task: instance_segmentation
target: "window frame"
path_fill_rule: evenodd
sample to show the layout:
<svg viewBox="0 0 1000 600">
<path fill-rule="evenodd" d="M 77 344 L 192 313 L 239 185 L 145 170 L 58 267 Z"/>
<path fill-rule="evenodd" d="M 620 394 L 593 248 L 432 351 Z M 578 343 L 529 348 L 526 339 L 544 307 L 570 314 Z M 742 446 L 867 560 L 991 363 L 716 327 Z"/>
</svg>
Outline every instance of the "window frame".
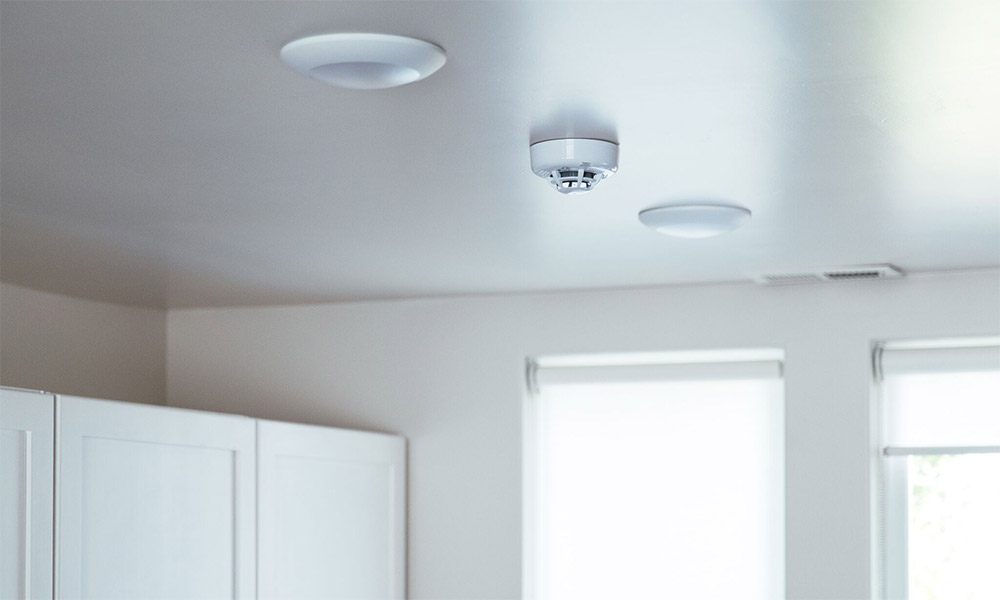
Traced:
<svg viewBox="0 0 1000 600">
<path fill-rule="evenodd" d="M 882 600 L 907 600 L 909 596 L 909 478 L 907 457 L 921 455 L 964 455 L 978 453 L 1000 454 L 1000 446 L 982 445 L 956 446 L 931 446 L 911 447 L 889 446 L 886 432 L 887 404 L 885 393 L 885 375 L 882 363 L 883 353 L 887 350 L 933 350 L 1000 346 L 1000 337 L 989 336 L 970 338 L 951 338 L 931 340 L 882 341 L 872 344 L 873 428 L 873 445 L 875 452 L 875 471 L 877 475 L 877 493 L 874 499 L 875 529 L 878 533 L 873 568 L 876 584 L 872 597 Z"/>
</svg>

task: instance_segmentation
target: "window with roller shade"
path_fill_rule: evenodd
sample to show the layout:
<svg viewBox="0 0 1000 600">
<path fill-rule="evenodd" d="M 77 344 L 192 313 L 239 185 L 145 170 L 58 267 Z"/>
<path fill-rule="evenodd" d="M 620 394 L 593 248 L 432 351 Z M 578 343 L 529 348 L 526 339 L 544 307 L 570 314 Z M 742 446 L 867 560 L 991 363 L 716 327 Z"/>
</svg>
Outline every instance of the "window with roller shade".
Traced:
<svg viewBox="0 0 1000 600">
<path fill-rule="evenodd" d="M 529 365 L 529 393 L 525 416 L 525 597 L 538 600 L 629 598 L 711 598 L 772 599 L 784 596 L 784 455 L 782 354 L 778 351 L 724 352 L 541 359 Z"/>
<path fill-rule="evenodd" d="M 876 347 L 875 356 L 880 405 L 881 505 L 883 597 L 893 600 L 973 599 L 1000 599 L 1000 427 L 1000 341 L 996 338 L 941 342 L 886 343 Z"/>
</svg>

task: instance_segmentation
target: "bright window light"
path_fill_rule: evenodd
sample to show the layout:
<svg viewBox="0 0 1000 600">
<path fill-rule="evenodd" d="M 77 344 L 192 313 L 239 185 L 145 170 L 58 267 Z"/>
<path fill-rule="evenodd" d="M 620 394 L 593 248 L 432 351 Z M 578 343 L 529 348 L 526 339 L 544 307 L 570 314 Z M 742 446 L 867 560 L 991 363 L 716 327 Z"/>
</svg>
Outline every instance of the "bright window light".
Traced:
<svg viewBox="0 0 1000 600">
<path fill-rule="evenodd" d="M 1000 576 L 996 573 L 1000 565 L 1000 454 L 961 454 L 957 455 L 920 455 L 907 457 L 908 485 L 906 492 L 908 497 L 908 578 L 909 598 L 915 600 L 956 599 L 983 600 L 1000 598 Z"/>
<path fill-rule="evenodd" d="M 982 600 L 1000 598 L 1000 577 L 996 576 L 1000 558 L 1000 362 L 1000 346 L 986 344 L 970 348 L 913 347 L 894 349 L 891 345 L 879 350 L 882 416 L 883 542 L 884 597 L 889 599 L 928 600 L 947 599 Z"/>
<path fill-rule="evenodd" d="M 784 516 L 783 391 L 779 362 L 742 363 L 625 366 L 539 370 L 537 391 L 529 401 L 526 476 L 526 597 L 541 600 L 576 600 L 618 598 L 709 598 L 772 599 L 784 596 Z"/>
</svg>

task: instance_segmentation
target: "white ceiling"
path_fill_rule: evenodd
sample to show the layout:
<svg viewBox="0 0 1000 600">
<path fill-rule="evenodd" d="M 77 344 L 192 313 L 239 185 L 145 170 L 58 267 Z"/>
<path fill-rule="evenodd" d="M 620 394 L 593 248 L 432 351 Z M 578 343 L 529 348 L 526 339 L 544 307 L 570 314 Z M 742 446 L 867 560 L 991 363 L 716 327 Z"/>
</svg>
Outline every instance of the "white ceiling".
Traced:
<svg viewBox="0 0 1000 600">
<path fill-rule="evenodd" d="M 0 19 L 0 115 L 2 119 L 2 278 L 29 287 L 118 302 L 159 306 L 260 304 L 741 280 L 751 273 L 889 261 L 911 272 L 1000 267 L 1000 6 L 999 2 L 597 2 L 4 2 Z M 362 92 L 332 88 L 303 78 L 277 59 L 282 44 L 305 34 L 369 30 L 418 37 L 444 46 L 450 56 L 443 70 L 423 81 L 396 89 Z M 563 135 L 616 138 L 621 144 L 620 172 L 584 196 L 561 196 L 528 170 L 529 142 Z M 684 198 L 725 199 L 753 209 L 753 222 L 730 235 L 704 240 L 671 239 L 646 230 L 635 216 L 643 208 Z"/>
</svg>

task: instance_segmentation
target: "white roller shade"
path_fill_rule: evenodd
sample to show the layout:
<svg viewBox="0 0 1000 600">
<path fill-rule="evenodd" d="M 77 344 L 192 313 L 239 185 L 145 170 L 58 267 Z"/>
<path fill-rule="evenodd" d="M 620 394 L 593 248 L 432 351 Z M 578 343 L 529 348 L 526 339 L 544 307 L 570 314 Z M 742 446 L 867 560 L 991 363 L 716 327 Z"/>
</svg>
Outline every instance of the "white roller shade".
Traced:
<svg viewBox="0 0 1000 600">
<path fill-rule="evenodd" d="M 784 597 L 784 402 L 780 360 L 769 360 L 776 352 L 730 352 L 714 356 L 701 352 L 668 356 L 681 362 L 653 363 L 656 356 L 619 356 L 546 359 L 534 369 L 534 393 L 528 404 L 526 424 L 525 597 L 535 599 L 602 600 L 606 598 L 769 599 Z"/>
<path fill-rule="evenodd" d="M 595 366 L 570 366 L 538 367 L 535 376 L 535 385 L 541 387 L 559 385 L 578 385 L 624 383 L 648 383 L 682 381 L 759 380 L 771 380 L 781 378 L 781 361 L 754 361 L 678 364 L 658 364 Z"/>
<path fill-rule="evenodd" d="M 994 344 L 969 347 L 927 348 L 912 347 L 898 348 L 888 347 L 881 349 L 879 371 L 882 380 L 883 438 L 885 447 L 918 448 L 925 454 L 929 447 L 1000 446 L 1000 346 Z"/>
<path fill-rule="evenodd" d="M 893 349 L 891 346 L 882 350 L 881 357 L 881 370 L 883 377 L 922 373 L 939 373 L 1000 371 L 1000 345 L 952 348 L 912 348 Z"/>
</svg>

